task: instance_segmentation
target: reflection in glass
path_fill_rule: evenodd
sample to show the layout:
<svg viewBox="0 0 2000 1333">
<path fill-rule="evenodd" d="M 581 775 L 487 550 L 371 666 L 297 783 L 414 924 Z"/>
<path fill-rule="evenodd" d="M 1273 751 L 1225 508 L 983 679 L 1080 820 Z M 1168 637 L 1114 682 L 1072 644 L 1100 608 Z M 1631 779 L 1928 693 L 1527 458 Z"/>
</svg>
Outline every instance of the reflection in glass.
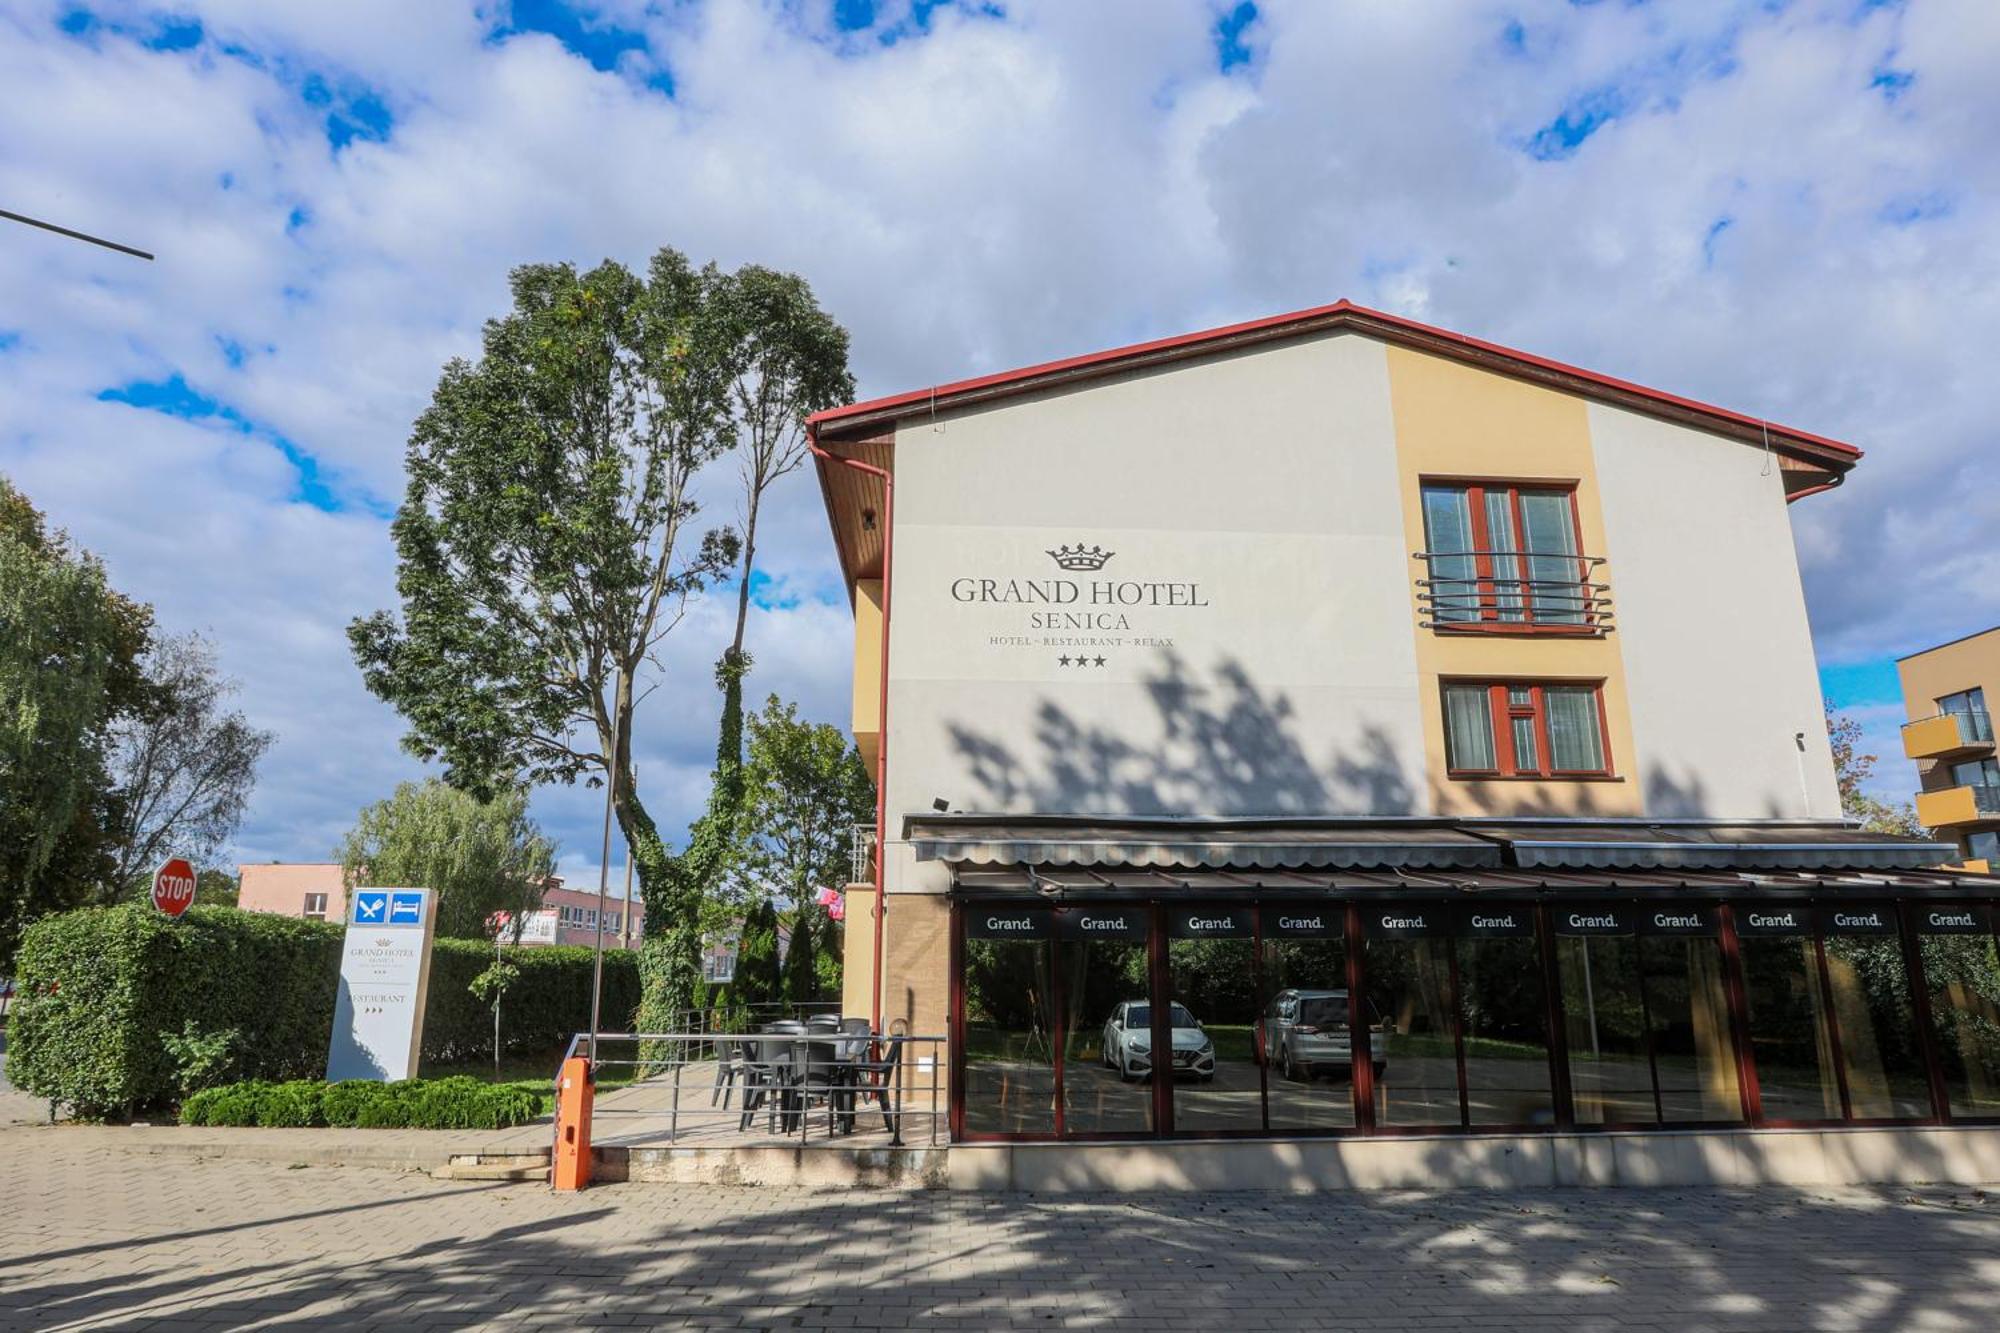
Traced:
<svg viewBox="0 0 2000 1333">
<path fill-rule="evenodd" d="M 1148 1132 L 1153 1126 L 1150 1078 L 1154 1060 L 1148 978 L 1148 948 L 1143 941 L 1101 940 L 1063 940 L 1057 945 L 1065 990 L 1063 1103 L 1065 1135 Z"/>
<path fill-rule="evenodd" d="M 1763 1114 L 1766 1120 L 1804 1120 L 1839 1119 L 1841 1111 L 1812 940 L 1804 936 L 1744 936 L 1739 946 L 1746 993 L 1748 1031 L 1761 1097 Z"/>
<path fill-rule="evenodd" d="M 1827 935 L 1825 942 L 1828 981 L 1831 987 L 1852 1116 L 1859 1119 L 1918 1118 L 1930 1115 L 1930 1100 L 1915 1011 L 1910 995 L 1900 939 L 1894 935 Z"/>
<path fill-rule="evenodd" d="M 1258 1014 L 1255 987 L 1255 942 L 1249 938 L 1174 938 L 1168 945 L 1170 985 L 1177 1010 L 1188 1016 L 1186 1028 L 1177 1021 L 1174 1031 L 1173 1122 L 1176 1132 L 1261 1131 L 1263 1123 L 1261 1078 L 1254 1054 L 1252 1033 Z"/>
<path fill-rule="evenodd" d="M 1265 1007 L 1253 1039 L 1258 1057 L 1266 1064 L 1269 1123 L 1272 1131 L 1345 1129 L 1356 1123 L 1351 1078 L 1351 1035 L 1349 1027 L 1346 947 L 1344 939 L 1267 939 L 1265 946 Z"/>
<path fill-rule="evenodd" d="M 1553 1119 L 1554 1103 L 1546 1027 L 1546 998 L 1538 943 L 1533 936 L 1463 939 L 1458 942 L 1459 987 L 1462 993 L 1466 1093 L 1471 1124 L 1541 1125 Z"/>
<path fill-rule="evenodd" d="M 1720 945 L 1714 936 L 1642 936 L 1638 943 L 1663 1120 L 1670 1122 L 1742 1121 L 1743 1113 L 1735 1045 L 1730 1024 Z"/>
<path fill-rule="evenodd" d="M 964 1127 L 970 1133 L 1003 1133 L 1047 1136 L 1054 1133 L 1055 1076 L 1051 1026 L 1050 945 L 1047 941 L 967 939 L 964 947 Z"/>
<path fill-rule="evenodd" d="M 1634 936 L 1559 937 L 1556 946 L 1565 1013 L 1568 1054 L 1575 1120 L 1580 1124 L 1653 1123 L 1658 1117 L 1648 1052 L 1646 1014 Z"/>
<path fill-rule="evenodd" d="M 1459 1125 L 1461 1120 L 1449 991 L 1449 940 L 1438 938 L 1372 938 L 1364 946 L 1367 996 L 1381 1023 L 1375 1053 L 1379 1075 L 1376 1081 L 1376 1122 L 1387 1125 Z"/>
<path fill-rule="evenodd" d="M 2000 963 L 1992 934 L 1920 935 L 1919 940 L 1933 1026 L 1933 1041 L 1941 1068 L 1951 1115 L 1963 1118 L 2000 1116 Z"/>
</svg>

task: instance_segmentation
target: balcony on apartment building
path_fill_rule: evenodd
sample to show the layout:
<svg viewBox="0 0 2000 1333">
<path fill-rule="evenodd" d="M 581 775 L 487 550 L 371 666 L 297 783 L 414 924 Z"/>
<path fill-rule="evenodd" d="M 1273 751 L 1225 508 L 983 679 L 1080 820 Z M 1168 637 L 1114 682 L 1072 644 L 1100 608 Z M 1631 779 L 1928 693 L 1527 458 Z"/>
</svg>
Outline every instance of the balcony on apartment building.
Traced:
<svg viewBox="0 0 2000 1333">
<path fill-rule="evenodd" d="M 1906 756 L 1913 760 L 1956 758 L 1977 754 L 1993 754 L 1994 736 L 1989 715 L 1984 709 L 1948 711 L 1904 724 L 1901 731 Z"/>
<path fill-rule="evenodd" d="M 1920 823 L 1930 829 L 1955 829 L 1970 825 L 2000 823 L 2000 780 L 1982 780 L 1919 792 L 1916 796 L 1916 812 Z"/>
</svg>

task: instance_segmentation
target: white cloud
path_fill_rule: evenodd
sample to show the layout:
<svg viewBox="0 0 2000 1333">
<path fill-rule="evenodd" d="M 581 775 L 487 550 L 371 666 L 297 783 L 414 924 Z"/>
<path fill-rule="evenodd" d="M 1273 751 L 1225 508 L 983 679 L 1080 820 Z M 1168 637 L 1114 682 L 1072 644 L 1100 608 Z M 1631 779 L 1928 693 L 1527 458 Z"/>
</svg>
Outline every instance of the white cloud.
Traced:
<svg viewBox="0 0 2000 1333">
<path fill-rule="evenodd" d="M 157 250 L 150 265 L 17 227 L 0 235 L 0 464 L 173 627 L 212 627 L 253 715 L 280 731 L 241 844 L 255 858 L 323 856 L 356 808 L 419 769 L 396 749 L 397 719 L 362 691 L 340 633 L 349 617 L 392 603 L 392 563 L 378 507 L 400 496 L 402 442 L 446 358 L 475 352 L 480 321 L 504 307 L 509 266 L 537 259 L 642 261 L 660 243 L 729 265 L 751 260 L 801 271 L 850 330 L 863 391 L 879 392 L 1348 296 L 1859 442 L 1872 452 L 1850 485 L 1795 510 L 1821 652 L 1832 661 L 1874 660 L 2000 620 L 1992 347 L 2000 342 L 2000 162 L 1989 149 L 2000 122 L 2000 12 L 1971 0 L 1692 2 L 1669 6 L 1263 0 L 1250 67 L 1219 73 L 1211 33 L 1224 4 L 1014 2 L 1003 17 L 947 5 L 914 27 L 907 6 L 882 6 L 899 40 L 834 32 L 825 5 L 597 6 L 649 46 L 606 73 L 543 33 L 493 39 L 489 5 L 284 6 L 213 0 L 174 8 L 203 24 L 200 45 L 154 52 L 138 40 L 160 26 L 143 5 L 97 5 L 98 28 L 78 39 L 57 26 L 73 5 L 16 5 L 0 16 L 0 203 Z M 705 791 L 715 707 L 708 674 L 729 608 L 704 606 L 678 631 L 669 657 L 679 695 L 655 700 L 641 758 L 666 829 L 682 827 Z M 846 712 L 847 612 L 806 598 L 754 621 L 755 694 L 774 689 L 833 721 Z M 267 435 L 97 401 L 103 388 L 172 375 L 310 455 L 348 510 L 330 515 L 299 502 L 299 477 Z M 774 497 L 763 550 L 793 591 L 827 587 L 832 558 L 813 484 L 801 474 Z M 544 792 L 536 803 L 578 867 L 597 862 L 593 792 Z M 326 118 L 370 96 L 394 119 L 386 139 L 329 144 Z M 1547 161 L 1526 150 L 1563 117 L 1595 131 Z M 674 99 L 644 82 L 664 61 Z"/>
</svg>

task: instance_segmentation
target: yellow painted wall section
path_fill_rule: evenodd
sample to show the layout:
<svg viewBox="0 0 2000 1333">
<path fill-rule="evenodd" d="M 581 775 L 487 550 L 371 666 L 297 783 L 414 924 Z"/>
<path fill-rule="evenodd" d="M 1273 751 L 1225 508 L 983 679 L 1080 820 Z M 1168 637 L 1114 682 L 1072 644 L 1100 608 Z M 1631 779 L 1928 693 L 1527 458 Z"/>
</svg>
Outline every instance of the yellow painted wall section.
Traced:
<svg viewBox="0 0 2000 1333">
<path fill-rule="evenodd" d="M 1427 776 L 1433 809 L 1441 815 L 1547 814 L 1625 816 L 1643 813 L 1643 793 L 1629 775 L 1638 772 L 1617 633 L 1602 638 L 1445 634 L 1422 628 L 1417 582 L 1423 575 L 1423 562 L 1409 561 L 1411 628 L 1415 637 Z M 1607 557 L 1596 576 L 1609 584 L 1614 614 L 1617 603 L 1616 573 L 1599 506 L 1586 404 L 1580 399 L 1409 349 L 1389 347 L 1388 368 L 1405 528 L 1411 553 L 1425 549 L 1421 489 L 1426 478 L 1574 484 L 1583 553 Z M 1452 677 L 1520 678 L 1541 681 L 1602 681 L 1609 753 L 1615 776 L 1608 781 L 1458 780 L 1447 778 L 1440 681 Z"/>
<path fill-rule="evenodd" d="M 880 730 L 882 585 L 880 580 L 860 580 L 856 582 L 854 603 L 855 627 L 852 697 L 852 730 L 871 778 L 875 773 L 876 745 Z"/>
<path fill-rule="evenodd" d="M 844 889 L 845 911 L 842 927 L 842 1013 L 849 1016 L 871 1015 L 874 980 L 873 929 L 874 890 L 872 884 L 850 884 Z"/>
</svg>

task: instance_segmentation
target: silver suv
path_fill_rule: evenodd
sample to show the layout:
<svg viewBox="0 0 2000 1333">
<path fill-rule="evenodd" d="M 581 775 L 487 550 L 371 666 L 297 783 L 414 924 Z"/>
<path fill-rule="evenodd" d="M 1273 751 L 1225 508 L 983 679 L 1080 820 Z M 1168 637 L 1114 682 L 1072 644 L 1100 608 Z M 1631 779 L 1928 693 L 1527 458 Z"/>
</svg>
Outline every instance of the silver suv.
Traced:
<svg viewBox="0 0 2000 1333">
<path fill-rule="evenodd" d="M 1118 1003 L 1104 1025 L 1101 1048 L 1103 1064 L 1117 1069 L 1122 1079 L 1147 1077 L 1152 1071 L 1152 1005 L 1141 1000 Z M 1170 1007 L 1173 1075 L 1190 1075 L 1203 1082 L 1213 1081 L 1216 1069 L 1213 1041 L 1190 1012 L 1177 1001 Z"/>
<path fill-rule="evenodd" d="M 1309 1079 L 1322 1072 L 1344 1077 L 1352 1075 L 1352 1057 L 1348 992 L 1344 989 L 1293 989 L 1277 992 L 1258 1019 L 1254 1037 L 1258 1059 L 1282 1070 L 1286 1079 Z M 1381 1042 L 1379 1018 L 1370 1002 L 1366 1016 L 1371 1028 L 1371 1047 Z M 1378 1048 L 1370 1061 L 1378 1081 L 1387 1065 Z"/>
</svg>

